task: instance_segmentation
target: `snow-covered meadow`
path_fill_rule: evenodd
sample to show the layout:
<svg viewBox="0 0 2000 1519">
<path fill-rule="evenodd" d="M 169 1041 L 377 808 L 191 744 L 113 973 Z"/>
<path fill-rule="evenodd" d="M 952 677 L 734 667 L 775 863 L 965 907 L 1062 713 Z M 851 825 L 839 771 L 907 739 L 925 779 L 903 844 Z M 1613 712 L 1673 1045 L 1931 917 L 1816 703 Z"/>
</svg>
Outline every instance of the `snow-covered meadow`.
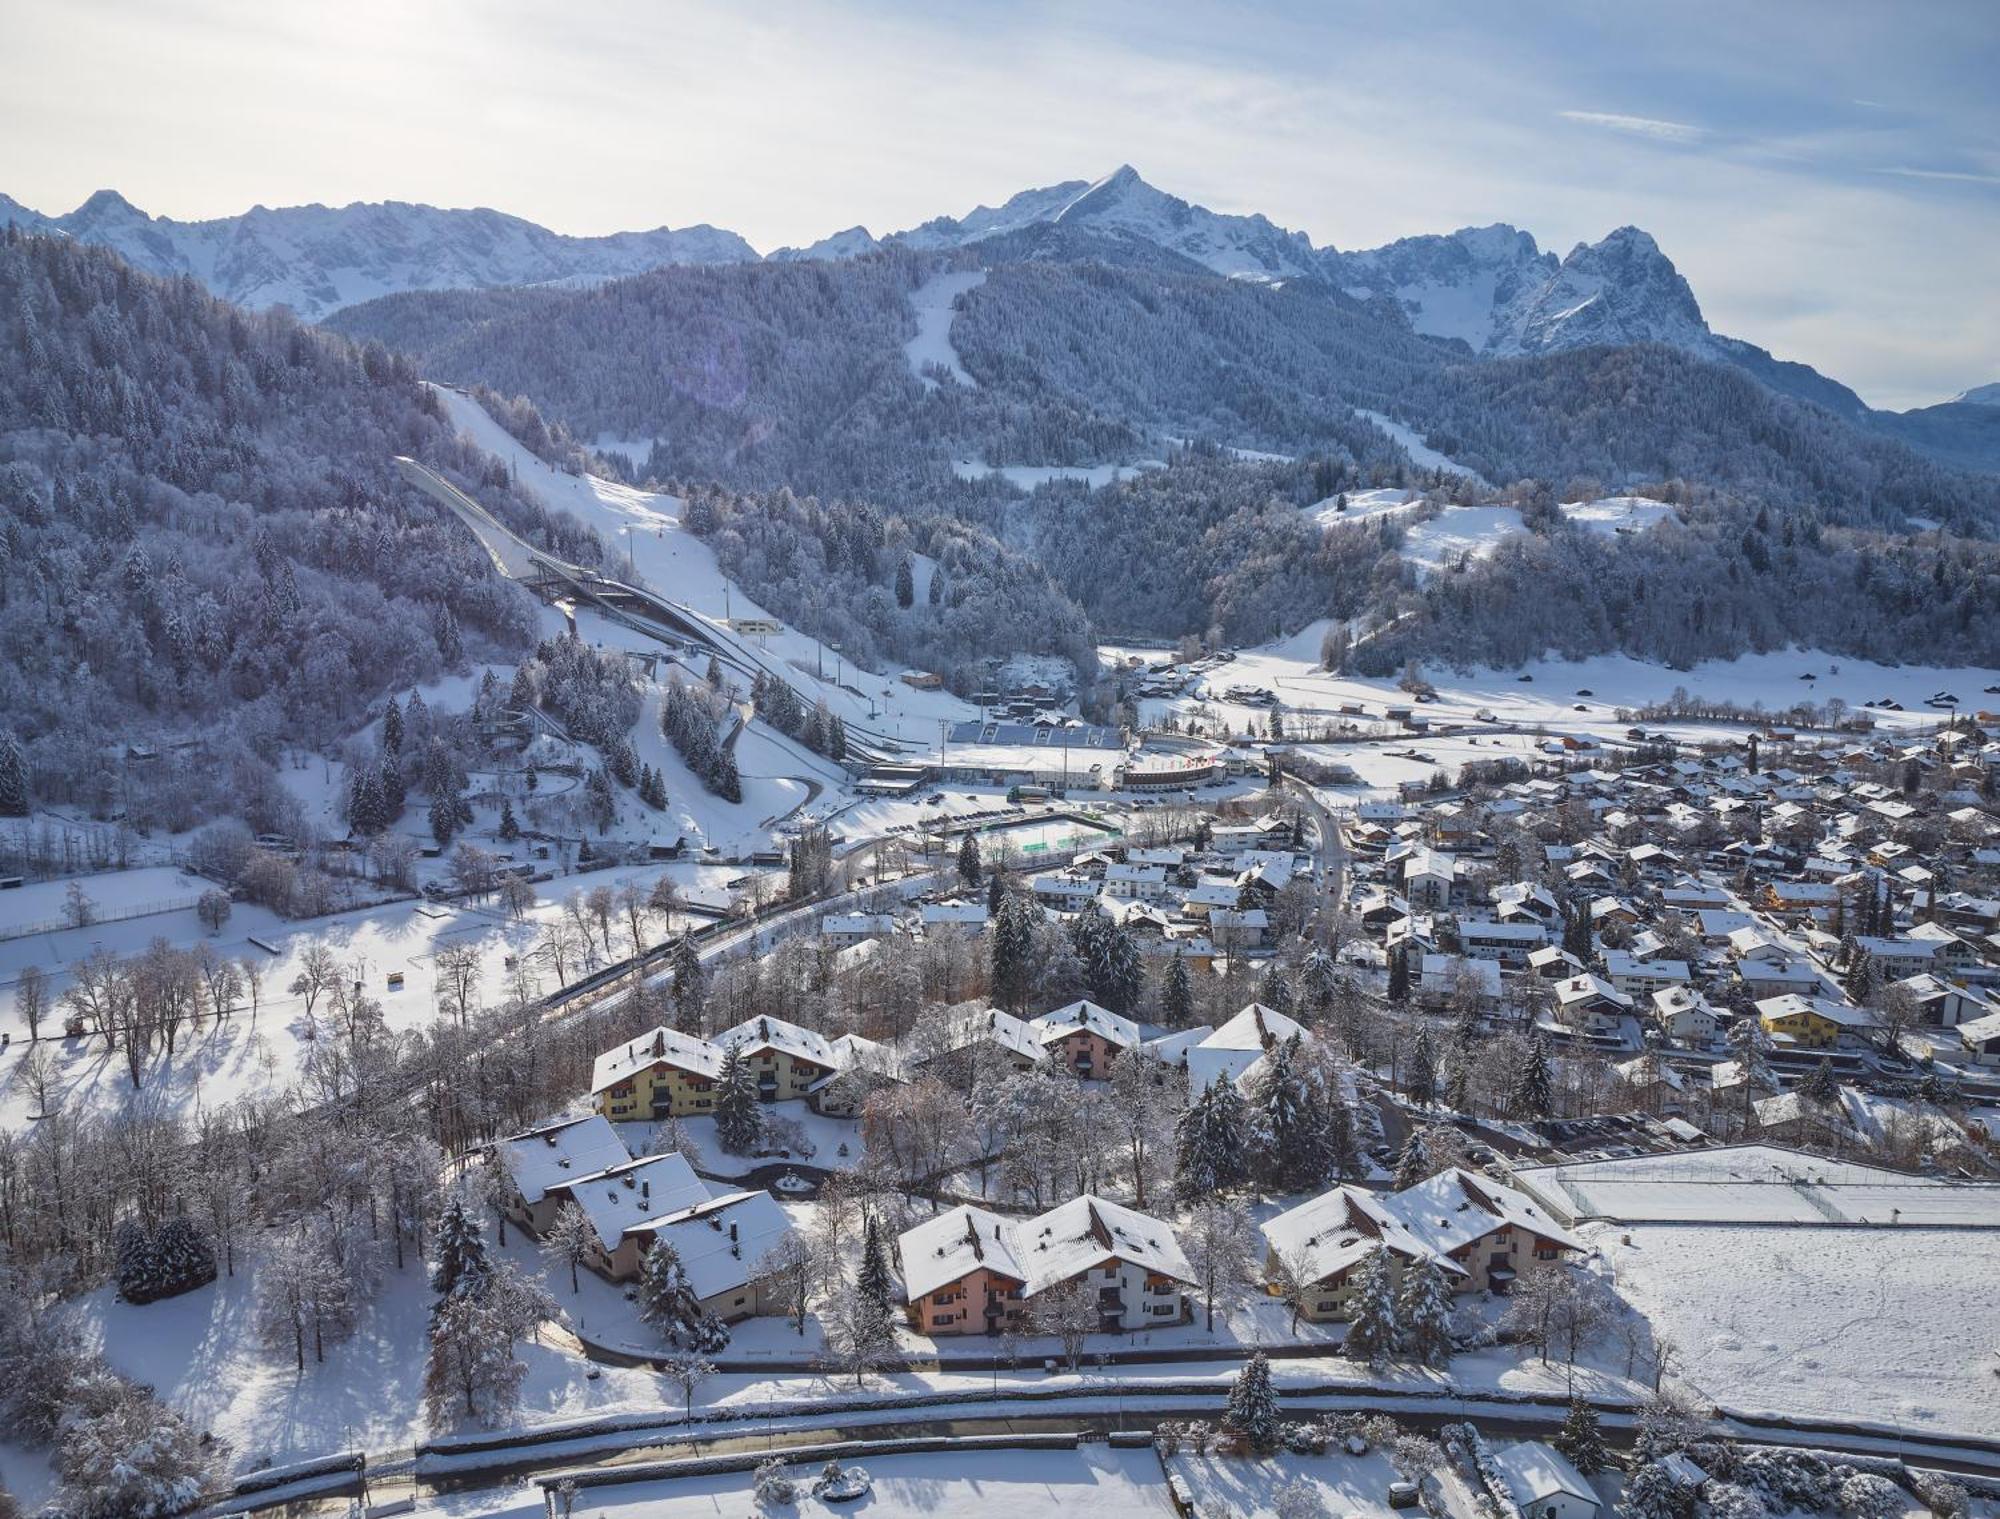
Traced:
<svg viewBox="0 0 2000 1519">
<path fill-rule="evenodd" d="M 1990 1288 L 2000 1270 L 2000 1231 L 1714 1225 L 1595 1226 L 1591 1231 L 1622 1292 L 1678 1349 L 1678 1375 L 1727 1411 L 1900 1424 L 1929 1432 L 1990 1436 L 2000 1425 L 2000 1306 Z"/>
</svg>

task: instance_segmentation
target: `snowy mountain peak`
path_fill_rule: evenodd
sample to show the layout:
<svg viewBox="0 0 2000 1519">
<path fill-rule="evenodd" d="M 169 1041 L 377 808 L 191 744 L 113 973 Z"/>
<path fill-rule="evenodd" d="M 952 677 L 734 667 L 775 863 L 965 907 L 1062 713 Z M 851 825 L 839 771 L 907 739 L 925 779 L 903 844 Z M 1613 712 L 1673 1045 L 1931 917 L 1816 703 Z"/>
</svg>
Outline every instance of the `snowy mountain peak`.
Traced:
<svg viewBox="0 0 2000 1519">
<path fill-rule="evenodd" d="M 260 205 L 238 216 L 195 222 L 150 217 L 115 191 L 101 189 L 66 216 L 44 217 L 0 195 L 0 225 L 16 224 L 33 231 L 58 231 L 82 241 L 109 246 L 141 270 L 163 276 L 194 275 L 217 295 L 256 309 L 285 304 L 310 320 L 348 305 L 392 292 L 603 280 L 672 264 L 755 261 L 757 253 L 738 235 L 705 226 L 571 238 L 490 209 L 453 210 L 396 202 L 268 208 Z"/>
<path fill-rule="evenodd" d="M 863 225 L 856 225 L 828 236 L 802 248 L 785 247 L 775 250 L 766 257 L 773 261 L 790 262 L 820 260 L 841 260 L 859 257 L 881 247 L 881 243 Z"/>
<path fill-rule="evenodd" d="M 1579 243 L 1543 285 L 1524 292 L 1495 314 L 1495 329 L 1488 351 L 1507 354 L 1538 353 L 1595 344 L 1664 343 L 1702 354 L 1711 354 L 1715 343 L 1690 286 L 1648 233 L 1628 225 L 1617 229 L 1596 243 Z"/>
<path fill-rule="evenodd" d="M 2000 383 L 1992 383 L 1970 388 L 1953 398 L 1955 403 L 2000 407 Z"/>
</svg>

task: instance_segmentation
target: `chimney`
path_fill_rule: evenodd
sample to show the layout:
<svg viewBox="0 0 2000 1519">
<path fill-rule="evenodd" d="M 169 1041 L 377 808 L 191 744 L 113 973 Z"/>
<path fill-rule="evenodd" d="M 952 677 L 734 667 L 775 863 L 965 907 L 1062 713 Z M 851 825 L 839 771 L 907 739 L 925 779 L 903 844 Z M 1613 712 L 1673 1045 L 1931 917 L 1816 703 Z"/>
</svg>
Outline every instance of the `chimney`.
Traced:
<svg viewBox="0 0 2000 1519">
<path fill-rule="evenodd" d="M 641 1195 L 642 1203 L 650 1204 L 650 1180 L 641 1183 Z"/>
<path fill-rule="evenodd" d="M 732 1242 L 738 1240 L 738 1225 L 732 1221 L 729 1225 L 729 1235 Z"/>
<path fill-rule="evenodd" d="M 626 1189 L 632 1189 L 635 1185 L 635 1177 L 628 1171 L 621 1179 Z"/>
</svg>

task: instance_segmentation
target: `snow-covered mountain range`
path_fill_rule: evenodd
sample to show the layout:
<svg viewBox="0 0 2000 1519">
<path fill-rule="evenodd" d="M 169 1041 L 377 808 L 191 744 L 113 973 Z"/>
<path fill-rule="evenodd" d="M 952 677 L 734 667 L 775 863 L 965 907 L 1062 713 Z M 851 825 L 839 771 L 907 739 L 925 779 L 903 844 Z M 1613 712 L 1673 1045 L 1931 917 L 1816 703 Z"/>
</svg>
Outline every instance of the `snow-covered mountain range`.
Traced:
<svg viewBox="0 0 2000 1519">
<path fill-rule="evenodd" d="M 1126 164 L 1097 181 L 1074 180 L 1020 192 L 997 207 L 980 206 L 961 217 L 942 216 L 880 239 L 858 224 L 801 248 L 782 248 L 767 256 L 774 261 L 854 259 L 887 246 L 946 251 L 1009 236 L 1047 233 L 1035 256 L 1087 256 L 1097 250 L 1150 251 L 1236 280 L 1319 284 L 1400 314 L 1415 332 L 1495 357 L 1543 354 L 1588 346 L 1656 342 L 1747 369 L 1766 384 L 1860 421 L 1870 413 L 1858 396 L 1837 382 L 1709 328 L 1692 289 L 1649 233 L 1624 226 L 1559 258 L 1526 232 L 1504 224 L 1404 239 L 1369 251 L 1321 247 L 1261 216 L 1218 213 L 1162 191 Z M 398 202 L 251 210 L 239 216 L 190 223 L 150 217 L 112 191 L 100 191 L 68 215 L 44 216 L 0 194 L 0 220 L 112 246 L 137 266 L 159 274 L 192 274 L 217 294 L 255 309 L 284 304 L 310 319 L 395 291 L 595 282 L 665 265 L 752 262 L 761 256 L 741 236 L 708 225 L 573 238 L 492 210 L 449 210 Z M 1989 404 L 1997 388 L 1983 385 L 1958 399 Z"/>
<path fill-rule="evenodd" d="M 283 304 L 310 320 L 376 296 L 408 290 L 464 289 L 602 280 L 672 264 L 748 262 L 759 256 L 741 236 L 708 226 L 619 233 L 603 237 L 569 237 L 491 209 L 449 210 L 398 202 L 270 209 L 260 206 L 238 216 L 189 223 L 150 216 L 107 189 L 64 216 L 43 216 L 0 194 L 0 226 L 12 222 L 30 230 L 63 232 L 82 241 L 110 246 L 141 270 L 164 276 L 193 275 L 217 295 L 256 310 Z"/>
</svg>

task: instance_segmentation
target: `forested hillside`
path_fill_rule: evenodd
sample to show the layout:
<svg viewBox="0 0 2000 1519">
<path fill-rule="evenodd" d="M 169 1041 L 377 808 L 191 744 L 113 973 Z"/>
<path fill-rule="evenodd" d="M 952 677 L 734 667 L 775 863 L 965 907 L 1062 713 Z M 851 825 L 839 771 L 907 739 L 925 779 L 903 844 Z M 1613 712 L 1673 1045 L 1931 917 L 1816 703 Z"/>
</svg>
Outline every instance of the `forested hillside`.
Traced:
<svg viewBox="0 0 2000 1519">
<path fill-rule="evenodd" d="M 0 707 L 25 750 L 36 798 L 106 808 L 115 797 L 136 823 L 186 827 L 227 799 L 257 820 L 283 807 L 269 768 L 288 745 L 321 745 L 350 727 L 381 692 L 428 680 L 483 654 L 513 653 L 533 644 L 533 607 L 496 576 L 467 534 L 398 478 L 393 456 L 408 453 L 455 472 L 520 529 L 589 556 L 595 539 L 512 498 L 481 457 L 459 443 L 408 360 L 275 315 L 252 315 L 213 298 L 192 280 L 163 281 L 137 273 L 111 253 L 58 238 L 0 233 L 0 489 Z M 138 767 L 123 763 L 128 745 L 163 748 L 160 760 Z M 162 741 L 198 737 L 204 747 L 182 753 Z"/>
<path fill-rule="evenodd" d="M 409 353 L 429 376 L 523 394 L 583 437 L 662 438 L 647 467 L 655 476 L 868 494 L 899 505 L 984 495 L 952 481 L 951 459 L 1059 466 L 1157 455 L 1163 437 L 1193 437 L 1363 466 L 1398 455 L 1397 447 L 1351 409 L 1384 412 L 1413 427 L 1430 445 L 1496 483 L 1590 475 L 1613 487 L 1676 477 L 1817 510 L 1829 520 L 1896 528 L 1911 514 L 1983 531 L 2000 522 L 2000 480 L 1931 463 L 1897 441 L 1758 383 L 1742 368 L 1653 343 L 1476 361 L 1461 346 L 1419 336 L 1380 302 L 1362 304 L 1321 284 L 1273 287 L 1145 261 L 1052 258 L 1020 238 L 952 258 L 1026 251 L 961 297 L 949 338 L 975 385 L 922 386 L 901 349 L 917 328 L 908 297 L 942 262 L 899 250 L 842 262 L 666 270 L 588 291 L 397 296 L 342 312 L 335 325 Z"/>
</svg>

